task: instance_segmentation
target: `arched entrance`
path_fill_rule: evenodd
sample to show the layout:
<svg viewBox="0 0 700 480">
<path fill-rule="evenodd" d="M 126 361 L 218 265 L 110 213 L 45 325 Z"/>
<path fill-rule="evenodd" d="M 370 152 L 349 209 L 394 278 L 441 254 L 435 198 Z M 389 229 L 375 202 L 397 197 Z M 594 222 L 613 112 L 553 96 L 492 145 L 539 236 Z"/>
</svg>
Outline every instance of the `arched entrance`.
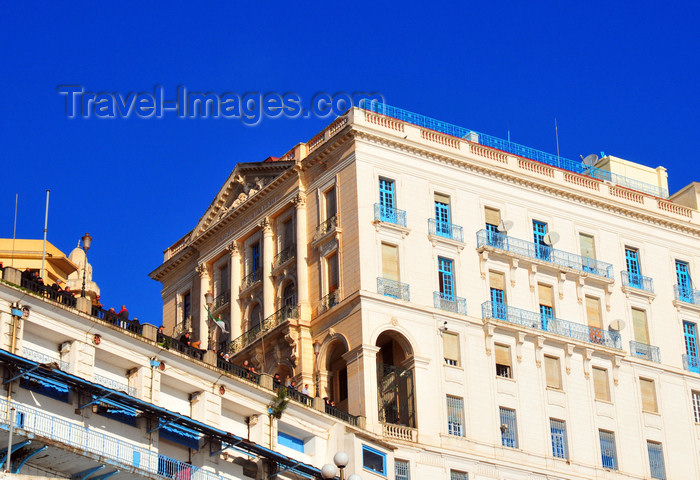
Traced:
<svg viewBox="0 0 700 480">
<path fill-rule="evenodd" d="M 342 340 L 334 340 L 328 347 L 326 356 L 325 369 L 327 373 L 326 391 L 329 402 L 333 402 L 335 406 L 347 412 L 348 400 L 347 365 L 343 355 L 348 351 Z"/>
<path fill-rule="evenodd" d="M 380 422 L 415 428 L 415 391 L 413 365 L 413 353 L 410 344 L 404 336 L 394 331 L 385 331 L 377 338 L 376 346 L 380 349 L 377 355 L 378 409 Z"/>
</svg>

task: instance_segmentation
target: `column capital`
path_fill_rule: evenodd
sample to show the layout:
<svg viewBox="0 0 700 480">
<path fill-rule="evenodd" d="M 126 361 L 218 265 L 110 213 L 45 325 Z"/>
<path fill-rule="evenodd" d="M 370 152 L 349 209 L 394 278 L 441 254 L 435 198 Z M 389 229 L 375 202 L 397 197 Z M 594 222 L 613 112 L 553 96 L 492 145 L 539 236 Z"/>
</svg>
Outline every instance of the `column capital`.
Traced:
<svg viewBox="0 0 700 480">
<path fill-rule="evenodd" d="M 207 264 L 205 263 L 201 263 L 200 265 L 199 263 L 195 269 L 195 271 L 199 274 L 200 278 L 204 278 L 209 276 L 209 268 Z"/>
<path fill-rule="evenodd" d="M 240 255 L 240 251 L 239 247 L 238 242 L 234 241 L 231 241 L 225 248 L 228 253 L 233 256 L 235 256 Z"/>
<path fill-rule="evenodd" d="M 299 192 L 293 197 L 292 202 L 296 208 L 302 208 L 306 206 L 306 196 L 304 192 Z"/>
<path fill-rule="evenodd" d="M 265 234 L 271 234 L 272 232 L 272 223 L 269 217 L 264 217 L 260 223 L 259 222 L 259 227 L 262 229 Z"/>
</svg>

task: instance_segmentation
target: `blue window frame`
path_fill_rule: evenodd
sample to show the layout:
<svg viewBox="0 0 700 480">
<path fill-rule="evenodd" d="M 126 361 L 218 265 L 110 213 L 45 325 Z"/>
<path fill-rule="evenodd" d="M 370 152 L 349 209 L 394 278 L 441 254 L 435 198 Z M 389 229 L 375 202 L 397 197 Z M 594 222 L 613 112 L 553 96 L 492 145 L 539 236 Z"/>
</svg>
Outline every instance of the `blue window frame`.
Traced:
<svg viewBox="0 0 700 480">
<path fill-rule="evenodd" d="M 300 438 L 294 436 L 278 430 L 278 444 L 302 453 L 304 453 L 304 440 Z"/>
<path fill-rule="evenodd" d="M 690 278 L 688 263 L 676 260 L 676 269 L 678 288 L 679 299 L 693 304 L 693 290 L 691 276 Z"/>
<path fill-rule="evenodd" d="M 563 420 L 550 419 L 550 425 L 552 448 L 553 456 L 559 458 L 568 459 L 568 450 L 566 430 L 566 424 Z"/>
<path fill-rule="evenodd" d="M 547 330 L 548 324 L 552 320 L 553 316 L 553 307 L 545 305 L 540 305 L 540 309 L 541 325 L 543 330 Z"/>
<path fill-rule="evenodd" d="M 394 188 L 395 182 L 391 180 L 380 178 L 379 181 L 379 186 L 380 220 L 391 223 L 396 223 L 396 209 Z"/>
<path fill-rule="evenodd" d="M 625 255 L 627 270 L 631 277 L 635 275 L 639 275 L 640 273 L 638 254 L 638 250 L 630 248 L 625 248 Z M 630 282 L 632 280 L 630 277 Z"/>
<path fill-rule="evenodd" d="M 616 447 L 614 434 L 615 433 L 603 430 L 599 430 L 599 434 L 601 450 L 601 458 L 603 467 L 608 469 L 617 470 Z"/>
<path fill-rule="evenodd" d="M 395 480 L 410 480 L 410 463 L 405 460 L 398 460 L 398 459 L 394 461 L 395 467 Z"/>
<path fill-rule="evenodd" d="M 490 289 L 490 293 L 494 318 L 505 319 L 506 317 L 505 298 L 503 290 L 491 287 Z"/>
<path fill-rule="evenodd" d="M 251 273 L 259 269 L 260 267 L 260 246 L 259 242 L 257 242 L 251 246 Z"/>
<path fill-rule="evenodd" d="M 665 472 L 665 468 L 662 447 L 661 443 L 649 441 L 647 441 L 648 452 L 650 468 L 651 478 L 664 480 L 666 479 Z"/>
<path fill-rule="evenodd" d="M 454 288 L 453 265 L 453 261 L 442 257 L 438 257 L 438 263 L 439 285 L 441 296 L 444 299 L 454 301 Z"/>
<path fill-rule="evenodd" d="M 368 446 L 363 444 L 362 448 L 363 468 L 381 475 L 386 476 L 386 454 Z"/>
<path fill-rule="evenodd" d="M 449 204 L 441 201 L 435 200 L 436 234 L 442 236 L 446 237 L 451 238 L 451 229 L 450 212 L 450 208 Z"/>
<path fill-rule="evenodd" d="M 683 325 L 683 329 L 686 352 L 689 358 L 688 365 L 688 370 L 696 373 L 700 373 L 700 369 L 698 360 L 697 337 L 697 331 L 696 324 L 684 320 Z"/>
<path fill-rule="evenodd" d="M 544 240 L 545 235 L 548 233 L 548 228 L 546 223 L 537 220 L 533 220 L 533 236 L 535 245 L 536 255 L 537 258 L 545 260 L 550 260 L 551 252 L 551 247 L 546 244 Z"/>
<path fill-rule="evenodd" d="M 511 448 L 518 448 L 517 423 L 515 410 L 502 407 L 499 407 L 500 415 L 502 445 Z"/>
</svg>

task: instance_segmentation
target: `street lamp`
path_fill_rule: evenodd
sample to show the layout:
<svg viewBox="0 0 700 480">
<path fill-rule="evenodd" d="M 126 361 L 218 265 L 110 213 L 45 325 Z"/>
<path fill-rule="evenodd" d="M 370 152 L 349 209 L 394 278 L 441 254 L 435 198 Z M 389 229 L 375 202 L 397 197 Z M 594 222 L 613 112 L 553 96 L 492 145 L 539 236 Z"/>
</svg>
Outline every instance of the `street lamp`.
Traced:
<svg viewBox="0 0 700 480">
<path fill-rule="evenodd" d="M 85 259 L 83 271 L 83 278 L 81 296 L 83 299 L 85 296 L 86 277 L 87 255 L 87 251 L 90 249 L 92 237 L 87 232 L 82 238 L 82 248 L 85 254 Z"/>
<path fill-rule="evenodd" d="M 345 480 L 344 475 L 344 470 L 349 462 L 349 457 L 347 453 L 343 452 L 337 452 L 333 458 L 334 465 L 332 464 L 327 464 L 322 467 L 321 472 L 322 478 L 327 480 L 334 479 L 339 469 L 339 476 L 340 480 Z M 351 474 L 347 480 L 361 480 L 360 476 L 356 474 Z"/>
<path fill-rule="evenodd" d="M 207 307 L 207 312 L 208 316 L 207 321 L 208 335 L 207 340 L 207 349 L 209 350 L 213 349 L 211 347 L 212 340 L 211 335 L 211 307 L 214 301 L 214 296 L 212 292 L 208 291 L 205 295 L 205 303 Z"/>
<path fill-rule="evenodd" d="M 315 357 L 315 361 L 314 363 L 316 371 L 315 374 L 315 387 L 316 397 L 320 397 L 320 374 L 319 370 L 320 370 L 318 362 L 318 356 L 320 352 L 321 345 L 317 342 L 313 342 L 313 349 Z"/>
</svg>

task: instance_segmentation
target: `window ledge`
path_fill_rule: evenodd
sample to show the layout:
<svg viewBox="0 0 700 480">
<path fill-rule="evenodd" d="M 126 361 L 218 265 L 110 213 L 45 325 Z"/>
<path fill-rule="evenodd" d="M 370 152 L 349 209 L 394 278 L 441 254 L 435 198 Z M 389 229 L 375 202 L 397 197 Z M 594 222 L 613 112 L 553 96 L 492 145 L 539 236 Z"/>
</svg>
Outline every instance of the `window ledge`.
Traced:
<svg viewBox="0 0 700 480">
<path fill-rule="evenodd" d="M 438 235 L 429 234 L 428 238 L 434 248 L 439 244 L 441 244 L 456 247 L 460 253 L 463 249 L 466 243 Z"/>
<path fill-rule="evenodd" d="M 371 223 L 373 223 L 377 232 L 381 229 L 379 228 L 395 231 L 400 233 L 402 238 L 404 238 L 409 234 L 411 230 L 407 227 L 401 226 L 401 225 L 389 222 L 375 220 Z"/>
</svg>

